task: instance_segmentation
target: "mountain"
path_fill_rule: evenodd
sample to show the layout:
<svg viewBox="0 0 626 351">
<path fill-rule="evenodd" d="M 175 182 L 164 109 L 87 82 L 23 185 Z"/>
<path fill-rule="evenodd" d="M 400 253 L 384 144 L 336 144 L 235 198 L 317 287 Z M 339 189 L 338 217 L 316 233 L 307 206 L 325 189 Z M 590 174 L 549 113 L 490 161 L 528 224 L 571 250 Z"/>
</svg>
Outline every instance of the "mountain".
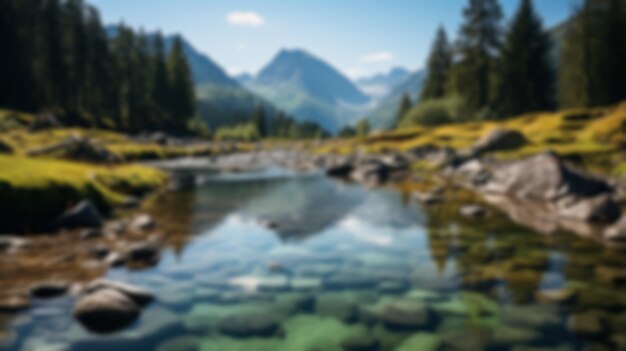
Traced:
<svg viewBox="0 0 626 351">
<path fill-rule="evenodd" d="M 369 77 L 363 77 L 357 80 L 356 83 L 360 90 L 367 94 L 374 99 L 379 99 L 385 96 L 396 86 L 406 79 L 411 73 L 411 72 L 404 68 L 400 67 L 395 67 L 386 73 L 379 73 Z"/>
<path fill-rule="evenodd" d="M 330 132 L 335 133 L 344 125 L 352 123 L 365 113 L 371 105 L 369 97 L 363 93 L 347 78 L 334 68 L 320 59 L 302 50 L 281 50 L 268 65 L 264 67 L 254 79 L 246 85 L 252 90 L 265 98 L 279 108 L 286 111 L 300 121 L 315 121 Z"/>
<path fill-rule="evenodd" d="M 222 126 L 234 125 L 248 122 L 256 107 L 262 106 L 270 120 L 279 112 L 272 104 L 248 90 L 235 79 L 228 76 L 224 70 L 206 55 L 201 53 L 192 46 L 187 40 L 183 38 L 183 48 L 191 69 L 196 88 L 197 106 L 199 115 L 207 124 L 211 130 L 215 130 Z M 174 38 L 173 36 L 167 36 L 165 40 L 166 50 L 169 50 Z"/>
<path fill-rule="evenodd" d="M 251 74 L 247 73 L 242 73 L 237 75 L 236 75 L 233 77 L 239 84 L 244 85 L 248 84 L 249 83 L 253 80 L 253 76 Z"/>
<path fill-rule="evenodd" d="M 394 87 L 391 90 L 386 96 L 382 98 L 375 108 L 365 116 L 373 129 L 388 129 L 394 126 L 395 119 L 395 115 L 399 106 L 403 94 L 407 93 L 414 103 L 418 101 L 426 76 L 426 70 L 418 70 L 407 77 Z"/>
</svg>

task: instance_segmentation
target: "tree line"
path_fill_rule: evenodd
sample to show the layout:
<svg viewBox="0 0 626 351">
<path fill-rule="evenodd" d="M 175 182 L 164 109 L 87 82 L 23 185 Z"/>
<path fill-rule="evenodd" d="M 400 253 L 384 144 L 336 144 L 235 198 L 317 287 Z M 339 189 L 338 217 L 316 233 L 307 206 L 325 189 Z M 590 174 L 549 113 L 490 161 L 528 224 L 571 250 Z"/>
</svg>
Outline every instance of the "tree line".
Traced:
<svg viewBox="0 0 626 351">
<path fill-rule="evenodd" d="M 463 20 L 456 41 L 450 42 L 444 27 L 438 29 L 427 63 L 428 75 L 416 107 L 406 95 L 398 108 L 397 119 L 399 124 L 423 123 L 433 124 L 475 119 L 501 119 L 525 113 L 559 108 L 590 107 L 612 104 L 626 98 L 626 40 L 626 0 L 584 0 L 564 25 L 565 32 L 561 42 L 556 42 L 545 28 L 531 0 L 522 0 L 511 22 L 505 27 L 501 8 L 497 0 L 470 0 L 463 12 Z"/>
<path fill-rule="evenodd" d="M 149 37 L 142 31 L 137 32 L 122 24 L 115 28 L 115 36 L 109 36 L 102 24 L 97 9 L 81 0 L 0 0 L 0 47 L 4 48 L 0 59 L 0 106 L 24 111 L 37 112 L 45 111 L 53 113 L 66 124 L 109 128 L 131 132 L 162 129 L 170 131 L 185 131 L 188 122 L 194 114 L 195 100 L 191 71 L 185 57 L 181 38 L 175 38 L 169 52 L 165 52 L 165 40 L 160 33 Z"/>
<path fill-rule="evenodd" d="M 305 121 L 299 122 L 292 117 L 282 112 L 278 112 L 274 118 L 270 119 L 265 109 L 261 106 L 257 106 L 250 118 L 250 122 L 227 126 L 219 127 L 215 132 L 215 139 L 220 140 L 255 141 L 264 138 L 293 139 L 319 139 L 328 137 L 329 133 L 318 124 L 311 121 Z"/>
</svg>

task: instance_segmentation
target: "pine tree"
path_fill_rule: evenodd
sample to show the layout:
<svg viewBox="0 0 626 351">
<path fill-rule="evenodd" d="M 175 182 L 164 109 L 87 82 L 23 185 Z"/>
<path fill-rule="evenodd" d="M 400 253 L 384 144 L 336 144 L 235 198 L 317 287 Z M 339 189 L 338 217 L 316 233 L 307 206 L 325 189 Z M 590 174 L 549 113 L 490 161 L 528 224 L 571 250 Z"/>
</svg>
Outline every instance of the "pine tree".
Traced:
<svg viewBox="0 0 626 351">
<path fill-rule="evenodd" d="M 401 124 L 408 111 L 413 107 L 413 104 L 408 94 L 404 93 L 401 99 L 398 109 L 396 113 L 395 124 L 396 127 Z"/>
<path fill-rule="evenodd" d="M 554 86 L 554 74 L 549 55 L 551 47 L 550 39 L 544 30 L 540 19 L 535 11 L 531 0 L 522 0 L 521 4 L 506 35 L 499 64 L 496 98 L 497 109 L 502 117 L 518 115 L 527 112 L 553 108 Z"/>
<path fill-rule="evenodd" d="M 501 48 L 502 31 L 501 24 L 502 12 L 497 0 L 469 0 L 469 5 L 464 11 L 464 22 L 461 28 L 458 40 L 456 44 L 457 49 L 451 87 L 454 91 L 462 96 L 470 113 L 476 113 L 488 107 L 494 90 L 492 83 L 494 67 Z"/>
<path fill-rule="evenodd" d="M 192 117 L 195 109 L 195 99 L 190 69 L 184 54 L 182 41 L 180 37 L 176 37 L 168 58 L 168 67 L 170 86 L 171 115 L 170 126 L 175 129 L 182 130 L 186 124 L 186 120 Z"/>
<path fill-rule="evenodd" d="M 2 51 L 0 58 L 0 106 L 30 111 L 37 110 L 36 97 L 34 93 L 34 78 L 32 74 L 32 54 L 31 49 L 28 45 L 33 37 L 32 29 L 34 22 L 30 15 L 31 7 L 37 5 L 29 1 L 11 0 L 1 0 L 0 5 L 0 47 Z"/>
<path fill-rule="evenodd" d="M 157 32 L 152 43 L 152 57 L 153 55 L 152 64 L 151 97 L 154 107 L 154 114 L 157 126 L 162 126 L 163 124 L 168 118 L 170 114 L 168 101 L 169 95 L 169 85 L 167 67 L 165 60 L 165 56 L 164 41 L 161 32 Z"/>
<path fill-rule="evenodd" d="M 251 122 L 255 127 L 260 137 L 264 137 L 268 136 L 267 123 L 264 110 L 262 106 L 257 106 L 255 109 L 253 114 L 251 118 Z"/>
<path fill-rule="evenodd" d="M 427 64 L 427 77 L 421 95 L 421 100 L 436 99 L 441 98 L 446 94 L 446 90 L 450 68 L 452 61 L 452 54 L 451 47 L 448 41 L 444 27 L 440 27 L 437 33 Z"/>
<path fill-rule="evenodd" d="M 82 122 L 80 118 L 84 105 L 83 95 L 85 91 L 86 64 L 85 49 L 86 42 L 84 21 L 85 7 L 82 0 L 69 0 L 64 2 L 62 7 L 63 15 L 63 33 L 65 65 L 67 76 L 65 89 L 68 93 L 65 105 L 67 117 L 71 123 L 78 123 Z"/>
<path fill-rule="evenodd" d="M 626 49 L 623 44 L 626 39 L 626 6 L 623 0 L 585 0 L 583 4 L 574 14 L 569 22 L 563 48 L 563 54 L 561 58 L 559 82 L 559 97 L 562 107 L 580 107 L 606 105 L 616 102 L 626 97 L 626 90 L 623 83 L 626 78 L 626 69 L 623 64 L 626 60 Z"/>
</svg>

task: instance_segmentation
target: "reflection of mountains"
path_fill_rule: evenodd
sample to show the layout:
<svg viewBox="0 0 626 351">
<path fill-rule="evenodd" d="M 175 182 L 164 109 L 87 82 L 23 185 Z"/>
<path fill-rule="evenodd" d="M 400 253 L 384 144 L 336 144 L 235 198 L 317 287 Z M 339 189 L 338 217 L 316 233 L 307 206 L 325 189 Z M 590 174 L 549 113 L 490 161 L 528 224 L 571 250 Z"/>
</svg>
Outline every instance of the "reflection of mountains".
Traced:
<svg viewBox="0 0 626 351">
<path fill-rule="evenodd" d="M 373 226 L 397 229 L 404 229 L 413 225 L 424 225 L 426 222 L 426 218 L 419 208 L 409 202 L 403 202 L 402 193 L 392 190 L 381 190 L 379 191 L 369 191 L 366 198 L 352 214 L 360 220 Z"/>
<path fill-rule="evenodd" d="M 341 185 L 323 177 L 297 177 L 281 180 L 279 184 L 275 184 L 261 196 L 257 196 L 249 202 L 244 211 L 249 215 L 261 220 L 275 224 L 274 230 L 283 240 L 301 239 L 324 230 L 342 219 L 365 198 L 366 192 L 358 187 Z"/>
</svg>

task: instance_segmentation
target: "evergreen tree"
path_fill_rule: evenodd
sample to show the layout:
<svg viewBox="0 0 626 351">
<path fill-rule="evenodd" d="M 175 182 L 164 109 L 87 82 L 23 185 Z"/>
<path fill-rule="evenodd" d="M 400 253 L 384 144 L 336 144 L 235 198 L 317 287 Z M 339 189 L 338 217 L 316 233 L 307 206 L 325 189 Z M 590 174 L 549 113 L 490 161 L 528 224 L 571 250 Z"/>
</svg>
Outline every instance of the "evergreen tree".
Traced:
<svg viewBox="0 0 626 351">
<path fill-rule="evenodd" d="M 84 106 L 83 95 L 85 91 L 85 82 L 87 63 L 85 55 L 86 51 L 85 29 L 84 22 L 85 7 L 82 0 L 68 0 L 62 3 L 64 35 L 62 39 L 64 42 L 63 48 L 67 75 L 66 83 L 67 99 L 65 103 L 65 111 L 68 116 L 70 123 L 78 123 L 82 122 L 80 118 Z"/>
<path fill-rule="evenodd" d="M 451 47 L 448 41 L 444 27 L 440 27 L 437 33 L 427 64 L 427 77 L 421 95 L 421 100 L 436 99 L 444 97 L 446 90 L 450 68 L 452 61 L 452 54 Z"/>
<path fill-rule="evenodd" d="M 257 106 L 255 109 L 251 119 L 252 124 L 254 125 L 260 137 L 268 137 L 267 123 L 264 110 L 262 106 Z"/>
<path fill-rule="evenodd" d="M 495 63 L 500 51 L 502 39 L 501 19 L 502 15 L 501 9 L 497 0 L 469 0 L 469 4 L 464 11 L 464 22 L 461 27 L 459 38 L 456 44 L 457 49 L 454 66 L 452 72 L 451 88 L 465 99 L 469 113 L 476 113 L 487 107 L 491 100 L 493 89 L 492 82 Z"/>
<path fill-rule="evenodd" d="M 36 107 L 34 88 L 34 78 L 32 74 L 32 53 L 27 44 L 31 42 L 32 34 L 31 30 L 34 22 L 29 14 L 32 6 L 37 6 L 30 1 L 10 0 L 1 0 L 0 5 L 0 46 L 2 50 L 0 57 L 0 106 L 30 111 L 34 111 Z"/>
<path fill-rule="evenodd" d="M 498 112 L 504 117 L 517 115 L 527 112 L 553 108 L 554 86 L 554 74 L 549 55 L 551 47 L 550 39 L 543 29 L 541 21 L 534 8 L 531 0 L 522 0 L 520 6 L 506 35 L 499 64 L 498 79 L 498 88 L 495 93 Z"/>
<path fill-rule="evenodd" d="M 368 120 L 366 119 L 362 119 L 356 124 L 355 128 L 357 136 L 366 136 L 369 134 L 370 130 L 370 125 Z"/>
<path fill-rule="evenodd" d="M 171 109 L 170 126 L 175 129 L 184 129 L 185 121 L 193 116 L 195 104 L 195 98 L 194 94 L 190 68 L 184 55 L 181 37 L 174 38 L 174 43 L 168 58 L 168 69 L 170 85 L 170 97 Z"/>
<path fill-rule="evenodd" d="M 404 93 L 400 102 L 398 109 L 396 113 L 395 126 L 397 126 L 401 124 L 408 111 L 413 107 L 413 104 L 408 94 Z"/>
<path fill-rule="evenodd" d="M 604 105 L 614 103 L 626 97 L 626 89 L 623 88 L 626 77 L 626 69 L 623 64 L 626 59 L 626 50 L 623 44 L 626 39 L 626 7 L 623 0 L 585 0 L 569 22 L 561 59 L 559 83 L 559 97 L 562 107 L 580 107 Z"/>
<path fill-rule="evenodd" d="M 151 94 L 151 98 L 154 105 L 154 113 L 156 125 L 162 125 L 168 119 L 170 114 L 168 101 L 169 95 L 169 85 L 167 67 L 165 60 L 165 56 L 164 41 L 161 32 L 157 32 L 153 41 L 152 54 L 153 58 L 152 67 Z"/>
</svg>

